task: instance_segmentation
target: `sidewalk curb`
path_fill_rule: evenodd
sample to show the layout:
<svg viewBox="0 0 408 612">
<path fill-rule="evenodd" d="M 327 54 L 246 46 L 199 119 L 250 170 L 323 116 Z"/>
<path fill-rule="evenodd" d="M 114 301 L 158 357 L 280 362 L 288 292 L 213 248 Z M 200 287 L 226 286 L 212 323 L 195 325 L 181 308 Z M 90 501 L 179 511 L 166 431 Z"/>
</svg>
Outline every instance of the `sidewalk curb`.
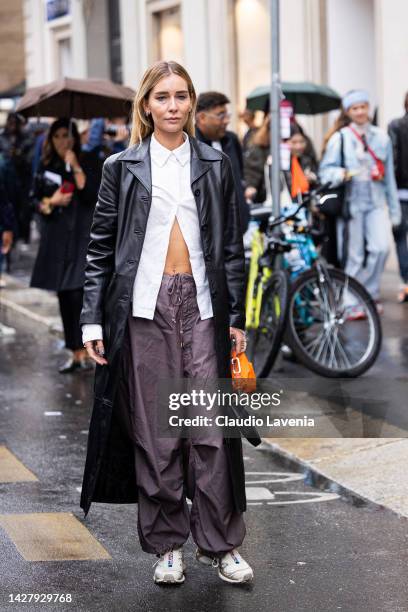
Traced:
<svg viewBox="0 0 408 612">
<path fill-rule="evenodd" d="M 407 516 L 396 511 L 383 504 L 377 502 L 336 481 L 305 460 L 301 459 L 293 453 L 289 452 L 282 448 L 277 443 L 273 442 L 266 438 L 262 438 L 263 446 L 259 449 L 273 453 L 275 458 L 283 467 L 297 470 L 301 469 L 304 476 L 305 483 L 322 490 L 338 494 L 354 506 L 359 507 L 367 507 L 377 511 L 385 510 L 397 516 L 402 520 L 408 520 Z"/>
<path fill-rule="evenodd" d="M 12 299 L 13 289 L 20 291 L 30 291 L 31 288 L 20 282 L 13 276 L 3 273 L 2 275 L 8 282 L 7 288 L 0 289 L 0 307 L 18 314 L 35 322 L 46 326 L 50 333 L 62 335 L 62 325 L 60 329 L 56 326 L 61 322 L 60 317 L 48 317 L 35 312 L 28 306 L 25 306 Z M 8 291 L 10 288 L 10 294 Z M 55 299 L 57 301 L 56 296 Z"/>
<path fill-rule="evenodd" d="M 53 331 L 53 322 L 48 318 L 33 312 L 29 309 L 9 299 L 0 296 L 0 305 L 1 305 L 30 319 L 36 322 L 43 324 L 47 326 L 52 333 Z"/>
</svg>

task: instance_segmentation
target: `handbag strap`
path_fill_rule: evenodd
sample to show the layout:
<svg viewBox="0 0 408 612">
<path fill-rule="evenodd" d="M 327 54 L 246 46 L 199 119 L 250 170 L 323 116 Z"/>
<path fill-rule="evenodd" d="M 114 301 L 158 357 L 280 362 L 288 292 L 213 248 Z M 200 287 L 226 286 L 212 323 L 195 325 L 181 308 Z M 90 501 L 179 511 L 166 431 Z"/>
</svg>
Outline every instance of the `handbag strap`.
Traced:
<svg viewBox="0 0 408 612">
<path fill-rule="evenodd" d="M 342 168 L 345 168 L 345 164 L 344 145 L 344 140 L 342 131 L 340 129 L 340 164 Z"/>
<path fill-rule="evenodd" d="M 349 128 L 353 133 L 360 141 L 363 145 L 365 150 L 369 153 L 376 163 L 380 161 L 378 157 L 376 156 L 374 152 L 368 144 L 366 140 L 362 138 L 362 137 L 352 126 L 348 126 Z"/>
</svg>

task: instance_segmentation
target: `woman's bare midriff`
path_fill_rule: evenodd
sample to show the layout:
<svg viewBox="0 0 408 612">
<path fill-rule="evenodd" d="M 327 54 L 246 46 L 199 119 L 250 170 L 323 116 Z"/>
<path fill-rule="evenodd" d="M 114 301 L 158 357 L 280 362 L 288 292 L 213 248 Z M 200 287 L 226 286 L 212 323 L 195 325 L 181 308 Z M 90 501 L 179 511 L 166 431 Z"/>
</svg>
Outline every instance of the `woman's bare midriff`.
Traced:
<svg viewBox="0 0 408 612">
<path fill-rule="evenodd" d="M 179 225 L 176 218 L 170 233 L 169 244 L 165 262 L 164 273 L 172 275 L 179 273 L 185 273 L 192 274 L 192 270 L 190 262 L 188 247 L 184 239 Z"/>
</svg>

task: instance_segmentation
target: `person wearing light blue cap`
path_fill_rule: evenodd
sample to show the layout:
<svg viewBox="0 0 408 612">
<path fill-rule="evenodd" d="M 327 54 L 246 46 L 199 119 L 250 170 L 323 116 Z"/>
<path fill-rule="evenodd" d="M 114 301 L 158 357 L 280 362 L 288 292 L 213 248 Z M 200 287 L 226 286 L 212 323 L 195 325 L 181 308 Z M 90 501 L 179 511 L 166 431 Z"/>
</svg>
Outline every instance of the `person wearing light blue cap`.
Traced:
<svg viewBox="0 0 408 612">
<path fill-rule="evenodd" d="M 350 90 L 342 99 L 343 110 L 338 121 L 334 132 L 328 141 L 319 169 L 320 180 L 324 183 L 329 182 L 336 188 L 346 181 L 346 211 L 337 223 L 337 236 L 339 251 L 346 273 L 354 277 L 363 284 L 377 303 L 379 312 L 383 312 L 380 300 L 380 282 L 389 250 L 389 236 L 386 207 L 393 227 L 399 226 L 401 219 L 401 211 L 394 174 L 392 143 L 386 132 L 371 123 L 369 117 L 369 94 L 363 90 Z M 349 317 L 359 319 L 365 316 L 363 312 L 356 309 Z"/>
</svg>

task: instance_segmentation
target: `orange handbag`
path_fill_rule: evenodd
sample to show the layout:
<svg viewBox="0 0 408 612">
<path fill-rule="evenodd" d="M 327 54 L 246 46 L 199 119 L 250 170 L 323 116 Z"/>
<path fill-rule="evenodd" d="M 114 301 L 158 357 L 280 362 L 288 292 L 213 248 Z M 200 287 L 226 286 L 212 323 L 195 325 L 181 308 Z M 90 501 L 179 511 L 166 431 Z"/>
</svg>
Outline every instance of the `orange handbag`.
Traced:
<svg viewBox="0 0 408 612">
<path fill-rule="evenodd" d="M 237 354 L 234 346 L 231 350 L 231 366 L 232 386 L 235 391 L 242 391 L 248 393 L 250 393 L 256 390 L 256 377 L 253 365 L 248 359 L 245 352 Z"/>
</svg>

